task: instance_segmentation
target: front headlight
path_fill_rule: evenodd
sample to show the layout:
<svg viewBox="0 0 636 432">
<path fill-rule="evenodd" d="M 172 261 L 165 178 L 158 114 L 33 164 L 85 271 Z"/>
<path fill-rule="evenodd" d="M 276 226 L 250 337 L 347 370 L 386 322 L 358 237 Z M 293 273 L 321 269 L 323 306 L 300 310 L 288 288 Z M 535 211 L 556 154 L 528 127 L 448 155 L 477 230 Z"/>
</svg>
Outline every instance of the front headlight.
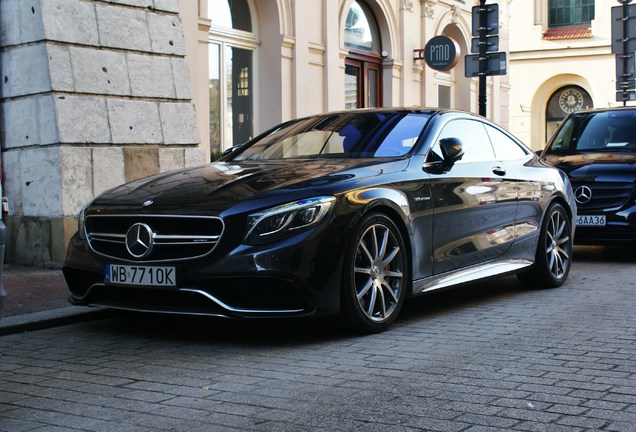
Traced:
<svg viewBox="0 0 636 432">
<path fill-rule="evenodd" d="M 88 203 L 82 207 L 78 216 L 78 234 L 80 238 L 84 240 L 86 239 L 84 226 L 85 220 L 85 214 L 87 209 L 91 203 Z"/>
<path fill-rule="evenodd" d="M 316 225 L 326 216 L 335 199 L 333 196 L 321 196 L 302 200 L 287 204 L 249 215 L 247 229 L 244 241 L 247 244 L 259 244 L 279 239 Z"/>
</svg>

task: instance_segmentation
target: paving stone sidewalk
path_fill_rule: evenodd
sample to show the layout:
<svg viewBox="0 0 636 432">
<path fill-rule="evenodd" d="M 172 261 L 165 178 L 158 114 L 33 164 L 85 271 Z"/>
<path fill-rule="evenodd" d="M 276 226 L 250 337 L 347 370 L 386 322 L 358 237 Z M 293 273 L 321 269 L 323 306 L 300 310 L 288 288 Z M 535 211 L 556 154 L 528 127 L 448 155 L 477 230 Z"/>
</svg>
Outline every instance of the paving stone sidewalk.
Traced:
<svg viewBox="0 0 636 432">
<path fill-rule="evenodd" d="M 578 251 L 568 284 L 555 290 L 524 290 L 513 277 L 436 294 L 409 303 L 396 325 L 386 332 L 369 336 L 354 336 L 325 321 L 242 322 L 132 314 L 0 337 L 0 431 L 314 431 L 479 432 L 502 431 L 593 432 L 636 432 L 636 334 L 635 257 L 626 251 L 600 257 L 595 249 L 588 253 Z"/>
</svg>

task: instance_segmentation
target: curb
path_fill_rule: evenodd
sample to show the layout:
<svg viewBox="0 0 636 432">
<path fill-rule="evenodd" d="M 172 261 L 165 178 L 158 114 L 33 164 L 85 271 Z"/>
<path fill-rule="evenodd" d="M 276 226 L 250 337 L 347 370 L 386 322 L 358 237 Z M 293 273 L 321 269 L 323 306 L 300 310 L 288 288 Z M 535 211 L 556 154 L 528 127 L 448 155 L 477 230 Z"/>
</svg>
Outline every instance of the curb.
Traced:
<svg viewBox="0 0 636 432">
<path fill-rule="evenodd" d="M 43 329 L 70 324 L 81 321 L 85 321 L 103 318 L 112 315 L 113 310 L 104 308 L 90 308 L 78 306 L 70 306 L 68 307 L 5 317 L 0 318 L 0 336 Z"/>
</svg>

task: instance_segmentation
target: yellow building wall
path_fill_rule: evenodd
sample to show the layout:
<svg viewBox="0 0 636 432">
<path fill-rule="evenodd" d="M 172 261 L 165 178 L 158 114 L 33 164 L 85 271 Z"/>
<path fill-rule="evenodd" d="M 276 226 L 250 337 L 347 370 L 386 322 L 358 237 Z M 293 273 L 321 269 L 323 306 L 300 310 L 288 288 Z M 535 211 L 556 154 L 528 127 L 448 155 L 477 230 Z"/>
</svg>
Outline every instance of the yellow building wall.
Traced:
<svg viewBox="0 0 636 432">
<path fill-rule="evenodd" d="M 509 64 L 510 84 L 510 131 L 536 150 L 543 148 L 546 142 L 546 108 L 549 98 L 560 88 L 570 85 L 577 85 L 587 91 L 591 97 L 595 108 L 622 105 L 616 102 L 615 57 L 611 52 L 611 8 L 619 3 L 602 0 L 595 1 L 595 17 L 591 25 L 591 37 L 587 38 L 559 40 L 545 40 L 543 35 L 547 28 L 547 0 L 513 0 L 510 4 L 510 60 Z"/>
</svg>

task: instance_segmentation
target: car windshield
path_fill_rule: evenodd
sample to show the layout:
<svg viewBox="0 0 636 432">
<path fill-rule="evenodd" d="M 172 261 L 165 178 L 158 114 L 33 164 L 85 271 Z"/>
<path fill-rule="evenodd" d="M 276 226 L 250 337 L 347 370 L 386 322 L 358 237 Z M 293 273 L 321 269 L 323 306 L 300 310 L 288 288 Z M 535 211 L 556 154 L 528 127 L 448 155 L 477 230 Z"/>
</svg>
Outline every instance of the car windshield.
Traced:
<svg viewBox="0 0 636 432">
<path fill-rule="evenodd" d="M 550 146 L 548 153 L 604 152 L 636 152 L 636 110 L 625 110 L 623 111 L 606 111 L 595 113 L 584 113 L 571 115 L 559 129 Z"/>
<path fill-rule="evenodd" d="M 398 157 L 407 154 L 417 142 L 430 116 L 426 113 L 404 112 L 349 112 L 308 118 L 284 124 L 244 148 L 232 159 L 237 160 L 270 160 L 330 157 L 364 158 L 371 157 Z"/>
</svg>

